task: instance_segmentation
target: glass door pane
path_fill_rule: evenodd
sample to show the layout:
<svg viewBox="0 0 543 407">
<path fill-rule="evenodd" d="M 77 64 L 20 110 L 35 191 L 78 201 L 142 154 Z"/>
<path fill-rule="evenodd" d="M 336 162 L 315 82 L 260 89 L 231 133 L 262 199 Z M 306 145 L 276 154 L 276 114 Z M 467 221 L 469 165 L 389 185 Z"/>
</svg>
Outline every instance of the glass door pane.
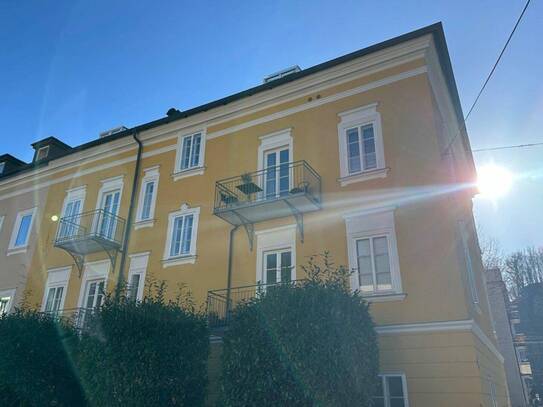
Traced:
<svg viewBox="0 0 543 407">
<path fill-rule="evenodd" d="M 266 198 L 270 198 L 287 195 L 291 187 L 289 163 L 289 148 L 279 148 L 281 149 L 272 150 L 265 153 L 265 194 Z"/>
<path fill-rule="evenodd" d="M 269 153 L 266 153 L 266 157 L 265 162 L 266 160 L 265 183 L 265 192 L 266 198 L 270 198 L 275 197 L 277 188 L 276 187 L 277 182 L 276 177 L 277 179 L 276 169 L 277 157 L 274 151 Z"/>
<path fill-rule="evenodd" d="M 109 239 L 113 239 L 115 236 L 116 222 L 116 218 L 118 211 L 119 207 L 119 203 L 120 191 L 112 191 L 114 192 L 109 192 L 104 195 L 102 201 L 102 208 L 100 232 L 100 236 Z"/>
</svg>

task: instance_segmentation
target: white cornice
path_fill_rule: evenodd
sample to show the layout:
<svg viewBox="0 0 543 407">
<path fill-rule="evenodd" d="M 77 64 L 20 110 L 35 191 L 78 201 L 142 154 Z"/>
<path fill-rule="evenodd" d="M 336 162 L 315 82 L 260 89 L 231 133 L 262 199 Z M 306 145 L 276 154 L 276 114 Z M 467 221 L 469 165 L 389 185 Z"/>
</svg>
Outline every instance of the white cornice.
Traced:
<svg viewBox="0 0 543 407">
<path fill-rule="evenodd" d="M 379 335 L 395 335 L 402 334 L 425 333 L 436 333 L 460 331 L 471 332 L 498 358 L 502 364 L 504 362 L 504 358 L 494 344 L 488 337 L 474 320 L 470 319 L 471 320 L 461 320 L 417 323 L 407 324 L 386 325 L 376 326 L 375 329 Z"/>
<path fill-rule="evenodd" d="M 430 34 L 422 37 L 364 56 L 267 91 L 195 115 L 188 118 L 170 123 L 142 132 L 140 138 L 147 146 L 177 137 L 180 131 L 184 132 L 204 126 L 214 126 L 247 115 L 255 113 L 310 94 L 413 61 L 425 57 L 427 48 L 432 42 Z M 62 157 L 52 161 L 45 167 L 17 175 L 0 182 L 0 192 L 16 187 L 26 182 L 34 182 L 62 171 L 121 154 L 136 149 L 136 145 L 130 136 Z M 332 96 L 304 104 L 303 106 L 315 107 L 333 101 Z M 214 132 L 214 137 L 234 131 L 236 127 L 230 127 L 228 131 Z M 293 110 L 287 113 L 278 112 L 280 117 L 297 112 Z M 268 115 L 265 120 L 274 120 L 276 116 Z M 353 94 L 367 90 L 359 87 Z M 376 80 L 372 88 L 383 84 Z M 246 126 L 256 125 L 249 121 Z M 69 178 L 75 177 L 79 174 L 71 174 Z M 348 93 L 342 93 L 342 97 L 347 97 Z M 166 145 L 165 149 L 169 151 L 171 147 Z M 126 162 L 131 161 L 131 156 Z M 88 172 L 90 169 L 80 172 Z"/>
</svg>

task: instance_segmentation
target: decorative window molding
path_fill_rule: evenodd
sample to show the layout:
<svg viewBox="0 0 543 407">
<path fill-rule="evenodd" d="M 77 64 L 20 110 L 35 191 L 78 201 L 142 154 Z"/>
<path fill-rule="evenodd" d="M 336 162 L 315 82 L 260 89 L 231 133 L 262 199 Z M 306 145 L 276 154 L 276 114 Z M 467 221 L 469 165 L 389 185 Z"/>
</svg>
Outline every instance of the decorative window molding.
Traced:
<svg viewBox="0 0 543 407">
<path fill-rule="evenodd" d="M 8 255 L 22 253 L 26 252 L 29 244 L 30 236 L 31 235 L 37 209 L 36 207 L 19 212 L 17 215 L 12 232 L 7 254 Z"/>
<path fill-rule="evenodd" d="M 197 236 L 200 208 L 190 208 L 184 203 L 178 211 L 170 213 L 168 219 L 168 226 L 166 242 L 162 263 L 164 268 L 189 263 L 194 265 L 196 258 Z"/>
<path fill-rule="evenodd" d="M 340 166 L 340 176 L 338 180 L 342 186 L 371 179 L 386 177 L 389 172 L 385 165 L 383 139 L 382 134 L 381 117 L 377 109 L 378 104 L 374 103 L 369 105 L 339 113 L 340 121 L 338 125 L 339 158 Z"/>
<path fill-rule="evenodd" d="M 472 302 L 477 312 L 481 313 L 479 302 L 479 295 L 477 289 L 470 247 L 470 236 L 466 222 L 462 220 L 458 221 L 458 226 L 460 237 L 460 241 L 463 255 L 465 263 L 468 288 L 470 292 Z"/>
<path fill-rule="evenodd" d="M 66 195 L 62 205 L 61 214 L 60 218 L 75 216 L 82 213 L 86 196 L 86 186 L 83 186 L 75 188 L 66 191 Z M 58 236 L 68 236 L 76 231 L 73 224 L 79 224 L 79 219 L 77 218 L 66 223 L 62 223 L 59 225 Z"/>
<path fill-rule="evenodd" d="M 48 270 L 48 274 L 42 301 L 41 311 L 44 312 L 56 313 L 64 309 L 64 304 L 71 270 L 71 266 Z"/>
<path fill-rule="evenodd" d="M 108 280 L 110 267 L 111 264 L 109 260 L 100 260 L 102 261 L 90 262 L 84 264 L 84 269 L 78 302 L 78 308 L 85 308 L 85 297 L 88 283 L 94 280 L 104 280 L 104 287 L 107 287 Z"/>
<path fill-rule="evenodd" d="M 388 407 L 400 406 L 409 407 L 407 385 L 406 377 L 404 373 L 383 373 L 379 375 L 381 382 L 377 389 L 376 395 L 374 397 L 374 404 L 379 406 Z"/>
<path fill-rule="evenodd" d="M 355 213 L 344 215 L 346 227 L 348 245 L 349 267 L 353 272 L 351 276 L 351 286 L 353 290 L 359 290 L 368 300 L 376 302 L 402 300 L 407 296 L 402 291 L 402 287 L 394 219 L 394 209 L 389 207 L 382 208 L 368 208 Z"/>
<path fill-rule="evenodd" d="M 10 312 L 14 304 L 16 289 L 6 289 L 4 290 L 0 290 L 0 316 L 7 314 Z"/>
<path fill-rule="evenodd" d="M 130 265 L 128 275 L 127 297 L 136 301 L 141 301 L 143 298 L 144 289 L 146 273 L 150 252 L 146 252 L 144 253 L 138 253 L 129 255 L 130 261 Z"/>
<path fill-rule="evenodd" d="M 258 149 L 257 166 L 259 171 L 264 169 L 265 164 L 264 160 L 265 152 L 270 150 L 277 149 L 283 147 L 288 147 L 289 153 L 289 162 L 293 162 L 293 145 L 292 128 L 288 128 L 282 130 L 264 135 L 259 137 L 260 141 Z"/>
<path fill-rule="evenodd" d="M 174 181 L 194 175 L 201 175 L 204 173 L 206 134 L 206 129 L 202 129 L 202 130 L 188 134 L 183 134 L 178 137 L 174 172 L 172 175 Z"/>
<path fill-rule="evenodd" d="M 138 208 L 136 216 L 136 221 L 133 228 L 138 229 L 148 227 L 152 227 L 154 224 L 154 218 L 159 180 L 159 166 L 153 166 L 155 167 L 148 168 L 144 170 L 144 176 L 142 180 L 141 185 L 138 203 Z"/>
<path fill-rule="evenodd" d="M 290 261 L 292 269 L 291 272 L 291 280 L 296 280 L 296 225 L 296 224 L 258 231 L 255 232 L 257 240 L 257 255 L 255 280 L 260 283 L 267 283 L 265 272 L 266 268 L 265 263 L 265 254 L 271 252 L 290 251 L 291 255 Z"/>
</svg>

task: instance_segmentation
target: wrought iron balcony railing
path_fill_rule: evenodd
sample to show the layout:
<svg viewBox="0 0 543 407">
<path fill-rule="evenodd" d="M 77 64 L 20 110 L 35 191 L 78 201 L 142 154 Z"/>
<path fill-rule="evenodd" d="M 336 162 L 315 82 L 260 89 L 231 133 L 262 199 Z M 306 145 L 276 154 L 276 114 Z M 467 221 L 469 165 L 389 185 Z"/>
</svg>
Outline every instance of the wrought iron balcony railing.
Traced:
<svg viewBox="0 0 543 407">
<path fill-rule="evenodd" d="M 304 280 L 294 280 L 294 281 L 266 284 L 250 285 L 230 288 L 230 294 L 227 289 L 212 290 L 208 291 L 207 300 L 207 313 L 209 326 L 213 329 L 219 329 L 227 327 L 230 321 L 232 313 L 237 306 L 257 297 L 268 290 L 278 285 L 285 284 L 296 285 Z"/>
<path fill-rule="evenodd" d="M 70 324 L 78 330 L 85 330 L 88 326 L 88 321 L 90 316 L 98 310 L 98 308 L 74 308 L 70 309 L 65 309 L 53 311 L 46 311 L 43 313 L 52 317 L 56 320 L 62 320 Z"/>
<path fill-rule="evenodd" d="M 122 247 L 122 242 L 125 226 L 125 219 L 100 209 L 92 211 L 86 212 L 72 216 L 60 218 L 55 241 L 55 246 L 62 248 L 72 253 L 83 256 L 87 254 L 102 251 L 120 250 Z"/>
<path fill-rule="evenodd" d="M 251 224 L 266 220 L 290 215 L 293 211 L 297 214 L 320 209 L 321 197 L 321 177 L 305 160 L 277 165 L 261 170 L 221 180 L 216 182 L 214 208 L 214 214 L 234 225 Z"/>
</svg>

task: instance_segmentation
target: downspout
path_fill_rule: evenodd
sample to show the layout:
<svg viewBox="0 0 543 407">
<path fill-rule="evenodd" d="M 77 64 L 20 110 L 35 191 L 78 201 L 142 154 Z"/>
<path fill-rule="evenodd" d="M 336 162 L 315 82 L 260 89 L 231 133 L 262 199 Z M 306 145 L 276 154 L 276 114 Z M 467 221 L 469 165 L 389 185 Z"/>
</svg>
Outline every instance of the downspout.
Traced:
<svg viewBox="0 0 543 407">
<path fill-rule="evenodd" d="M 132 135 L 136 143 L 138 144 L 138 148 L 135 168 L 129 207 L 122 247 L 122 251 L 117 282 L 115 290 L 115 299 L 119 299 L 124 283 L 124 277 L 123 273 L 125 266 L 127 256 L 128 244 L 132 227 L 132 221 L 135 203 L 137 187 L 139 182 L 139 178 L 142 152 L 143 152 L 143 147 L 142 143 L 138 137 L 138 133 L 136 130 Z"/>
<path fill-rule="evenodd" d="M 231 309 L 231 295 L 232 273 L 232 268 L 233 246 L 233 240 L 235 231 L 238 229 L 239 225 L 237 225 L 230 230 L 229 242 L 228 263 L 227 282 L 226 305 L 226 312 L 225 316 L 228 321 L 230 315 Z"/>
</svg>

